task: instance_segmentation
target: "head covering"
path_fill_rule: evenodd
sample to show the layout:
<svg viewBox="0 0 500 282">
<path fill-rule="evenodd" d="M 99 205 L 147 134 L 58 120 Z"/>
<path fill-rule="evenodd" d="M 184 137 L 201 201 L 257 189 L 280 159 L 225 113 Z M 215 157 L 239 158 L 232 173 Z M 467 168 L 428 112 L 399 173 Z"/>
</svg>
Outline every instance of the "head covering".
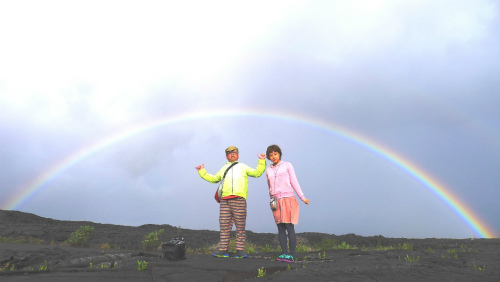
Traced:
<svg viewBox="0 0 500 282">
<path fill-rule="evenodd" d="M 239 153 L 239 151 L 237 147 L 235 146 L 232 146 L 228 147 L 225 151 L 226 155 L 231 152 L 235 150 L 236 150 L 237 153 Z"/>
</svg>

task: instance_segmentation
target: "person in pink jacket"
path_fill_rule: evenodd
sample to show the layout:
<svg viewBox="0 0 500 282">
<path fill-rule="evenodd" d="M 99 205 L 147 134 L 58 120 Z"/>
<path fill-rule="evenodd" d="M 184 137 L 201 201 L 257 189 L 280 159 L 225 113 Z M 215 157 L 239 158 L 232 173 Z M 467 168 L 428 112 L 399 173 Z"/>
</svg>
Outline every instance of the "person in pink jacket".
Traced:
<svg viewBox="0 0 500 282">
<path fill-rule="evenodd" d="M 299 206 L 295 196 L 295 192 L 304 203 L 309 204 L 309 200 L 304 195 L 299 184 L 292 164 L 281 160 L 282 153 L 280 147 L 276 145 L 272 145 L 267 148 L 266 156 L 272 163 L 266 170 L 270 197 L 276 199 L 276 209 L 272 212 L 278 228 L 278 237 L 283 253 L 277 259 L 278 261 L 293 262 L 295 261 L 296 236 L 295 232 L 294 225 L 298 224 L 299 212 Z M 289 246 L 287 246 L 287 236 L 288 238 Z"/>
</svg>

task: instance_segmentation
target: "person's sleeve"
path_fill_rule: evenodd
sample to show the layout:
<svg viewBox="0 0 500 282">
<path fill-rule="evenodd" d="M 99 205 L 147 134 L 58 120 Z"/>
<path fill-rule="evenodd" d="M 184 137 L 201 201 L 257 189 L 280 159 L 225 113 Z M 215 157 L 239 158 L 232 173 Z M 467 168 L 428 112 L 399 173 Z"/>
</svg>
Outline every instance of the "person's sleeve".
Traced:
<svg viewBox="0 0 500 282">
<path fill-rule="evenodd" d="M 264 172 L 266 168 L 266 160 L 264 159 L 259 159 L 258 162 L 257 168 L 255 169 L 248 167 L 247 171 L 247 175 L 253 177 L 260 177 Z"/>
<path fill-rule="evenodd" d="M 198 171 L 200 177 L 207 181 L 211 183 L 217 183 L 221 181 L 223 173 L 223 171 L 222 169 L 220 170 L 214 175 L 209 174 L 206 170 L 206 169 L 203 168 Z"/>
<path fill-rule="evenodd" d="M 303 200 L 305 197 L 298 182 L 294 169 L 291 163 L 288 163 L 288 171 L 290 179 L 290 182 L 293 188 L 300 199 Z"/>
</svg>

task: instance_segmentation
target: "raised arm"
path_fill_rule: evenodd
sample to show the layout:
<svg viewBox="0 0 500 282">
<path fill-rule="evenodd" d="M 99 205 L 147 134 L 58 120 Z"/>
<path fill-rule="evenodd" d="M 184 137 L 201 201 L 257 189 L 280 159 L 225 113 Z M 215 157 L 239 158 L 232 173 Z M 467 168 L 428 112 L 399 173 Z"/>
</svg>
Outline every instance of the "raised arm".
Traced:
<svg viewBox="0 0 500 282">
<path fill-rule="evenodd" d="M 266 158 L 265 154 L 261 153 L 262 154 L 258 154 L 259 160 L 258 159 L 258 164 L 256 169 L 248 168 L 247 173 L 248 176 L 255 177 L 260 177 L 264 172 L 266 168 Z"/>
<path fill-rule="evenodd" d="M 211 183 L 217 183 L 221 181 L 223 173 L 223 169 L 219 170 L 216 174 L 212 175 L 208 173 L 204 167 L 204 164 L 198 165 L 200 166 L 194 167 L 197 169 L 200 176 L 202 178 L 207 181 Z"/>
</svg>

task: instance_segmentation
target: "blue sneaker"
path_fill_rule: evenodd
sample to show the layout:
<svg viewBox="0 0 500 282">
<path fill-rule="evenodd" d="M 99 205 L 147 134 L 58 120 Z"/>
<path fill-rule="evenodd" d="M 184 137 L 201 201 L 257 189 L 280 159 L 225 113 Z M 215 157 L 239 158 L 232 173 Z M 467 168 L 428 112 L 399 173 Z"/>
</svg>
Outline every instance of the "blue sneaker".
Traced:
<svg viewBox="0 0 500 282">
<path fill-rule="evenodd" d="M 235 256 L 235 258 L 247 258 L 247 255 L 243 252 L 245 251 L 237 250 Z"/>
<path fill-rule="evenodd" d="M 292 263 L 294 262 L 294 257 L 291 255 L 284 254 L 282 255 L 281 255 L 275 260 L 280 261 Z"/>
<path fill-rule="evenodd" d="M 291 255 L 286 255 L 286 257 L 280 261 L 282 261 L 292 263 L 294 263 L 294 257 Z"/>
<path fill-rule="evenodd" d="M 277 259 L 276 257 L 276 261 L 284 261 L 287 256 L 286 254 L 284 254 L 280 255 Z"/>
<path fill-rule="evenodd" d="M 225 251 L 219 251 L 215 253 L 213 253 L 214 258 L 215 257 L 222 258 L 228 258 L 229 256 L 229 254 L 227 250 Z"/>
</svg>

